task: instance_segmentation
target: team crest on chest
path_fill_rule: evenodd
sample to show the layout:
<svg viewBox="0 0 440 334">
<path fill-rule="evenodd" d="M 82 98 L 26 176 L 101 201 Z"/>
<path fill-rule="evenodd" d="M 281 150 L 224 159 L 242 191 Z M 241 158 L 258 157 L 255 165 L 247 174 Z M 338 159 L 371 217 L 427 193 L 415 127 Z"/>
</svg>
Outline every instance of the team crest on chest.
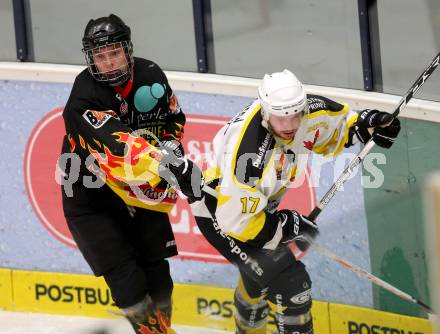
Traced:
<svg viewBox="0 0 440 334">
<path fill-rule="evenodd" d="M 313 141 L 303 141 L 304 147 L 311 151 L 312 151 L 314 146 L 316 142 L 319 137 L 320 133 L 319 134 L 319 129 L 317 129 L 314 135 L 314 137 Z"/>
<path fill-rule="evenodd" d="M 120 116 L 124 116 L 128 111 L 128 104 L 122 96 L 118 93 L 117 92 L 116 97 L 121 103 L 120 105 L 119 114 Z"/>
<path fill-rule="evenodd" d="M 122 101 L 121 105 L 120 106 L 120 115 L 123 116 L 126 114 L 127 114 L 128 110 L 128 103 L 126 101 Z"/>
</svg>

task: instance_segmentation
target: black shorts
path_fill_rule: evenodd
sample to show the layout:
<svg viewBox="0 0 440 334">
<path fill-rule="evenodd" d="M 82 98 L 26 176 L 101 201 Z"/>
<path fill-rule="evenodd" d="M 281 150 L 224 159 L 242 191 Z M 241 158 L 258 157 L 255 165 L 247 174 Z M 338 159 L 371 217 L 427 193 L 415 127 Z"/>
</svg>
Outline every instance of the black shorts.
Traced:
<svg viewBox="0 0 440 334">
<path fill-rule="evenodd" d="M 135 259 L 140 266 L 177 255 L 177 249 L 168 214 L 160 212 L 138 208 L 131 215 L 125 203 L 106 185 L 98 189 L 88 189 L 80 185 L 73 184 L 73 197 L 67 197 L 63 190 L 63 207 L 66 220 L 71 233 L 78 247 L 96 276 L 100 276 L 107 271 L 130 259 Z"/>
</svg>

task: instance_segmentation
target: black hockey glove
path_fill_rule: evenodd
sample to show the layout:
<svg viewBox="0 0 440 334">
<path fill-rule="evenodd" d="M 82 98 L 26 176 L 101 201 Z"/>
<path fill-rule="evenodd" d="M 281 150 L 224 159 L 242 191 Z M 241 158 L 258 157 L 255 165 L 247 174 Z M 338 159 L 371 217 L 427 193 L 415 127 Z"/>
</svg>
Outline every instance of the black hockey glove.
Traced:
<svg viewBox="0 0 440 334">
<path fill-rule="evenodd" d="M 282 243 L 288 243 L 294 241 L 299 249 L 302 251 L 304 251 L 308 249 L 316 237 L 320 233 L 316 224 L 294 210 L 283 209 L 278 211 L 278 215 L 280 219 L 282 226 L 283 232 L 283 236 L 281 240 Z"/>
<path fill-rule="evenodd" d="M 166 152 L 173 152 L 178 158 L 182 158 L 184 155 L 184 151 L 183 147 L 181 143 L 173 139 L 163 139 L 162 141 L 161 139 L 160 145 L 161 149 L 164 149 L 168 151 Z"/>
<path fill-rule="evenodd" d="M 398 118 L 393 118 L 392 114 L 376 110 L 366 109 L 359 114 L 357 122 L 354 125 L 352 129 L 360 141 L 365 144 L 372 136 L 374 142 L 379 146 L 386 148 L 390 148 L 400 132 L 400 122 Z M 372 134 L 370 133 L 369 129 L 373 129 Z"/>
<path fill-rule="evenodd" d="M 172 149 L 169 149 L 165 146 L 162 151 L 162 158 L 159 165 L 159 176 L 168 182 L 171 186 L 180 190 L 184 195 L 188 197 L 188 202 L 191 203 L 202 198 L 204 193 L 201 190 L 203 186 L 203 178 L 202 173 L 198 166 L 194 164 L 191 160 L 181 157 L 177 157 Z"/>
</svg>

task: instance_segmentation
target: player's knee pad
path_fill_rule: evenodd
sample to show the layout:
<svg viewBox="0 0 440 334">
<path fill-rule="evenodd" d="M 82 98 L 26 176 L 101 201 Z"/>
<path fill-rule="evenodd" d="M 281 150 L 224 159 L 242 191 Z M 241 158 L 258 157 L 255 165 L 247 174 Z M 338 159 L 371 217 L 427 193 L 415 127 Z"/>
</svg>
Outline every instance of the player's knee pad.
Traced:
<svg viewBox="0 0 440 334">
<path fill-rule="evenodd" d="M 265 293 L 260 291 L 259 290 L 257 296 L 252 297 L 246 289 L 241 278 L 235 291 L 234 298 L 234 302 L 236 310 L 235 318 L 237 329 L 237 334 L 265 334 L 266 330 L 268 313 L 268 307 Z"/>
<path fill-rule="evenodd" d="M 121 309 L 137 333 L 169 333 L 171 322 L 167 312 L 171 313 L 171 303 L 166 309 L 160 309 L 155 306 L 153 301 L 149 295 L 146 295 L 141 301 L 131 306 Z"/>
<path fill-rule="evenodd" d="M 147 293 L 147 283 L 146 276 L 143 270 L 138 266 L 134 260 L 130 260 L 122 263 L 103 274 L 105 280 L 110 289 L 112 296 L 118 307 L 125 308 L 135 304 L 144 298 Z"/>
<path fill-rule="evenodd" d="M 304 266 L 301 262 L 297 262 L 287 268 L 270 284 L 268 297 L 269 301 L 269 305 L 274 314 L 278 330 L 280 334 L 294 333 L 303 334 L 309 334 L 313 333 L 313 326 L 311 310 L 312 301 L 311 296 L 311 280 Z"/>
</svg>

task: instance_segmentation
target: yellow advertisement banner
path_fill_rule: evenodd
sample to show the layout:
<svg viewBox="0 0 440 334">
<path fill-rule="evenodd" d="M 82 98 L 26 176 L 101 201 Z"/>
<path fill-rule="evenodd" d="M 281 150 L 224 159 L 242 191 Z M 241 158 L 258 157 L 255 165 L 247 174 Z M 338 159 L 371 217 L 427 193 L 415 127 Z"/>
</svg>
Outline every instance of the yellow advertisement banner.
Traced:
<svg viewBox="0 0 440 334">
<path fill-rule="evenodd" d="M 0 269 L 0 308 L 6 310 L 10 310 L 12 307 L 13 300 L 12 289 L 12 271 L 8 269 Z"/>
<path fill-rule="evenodd" d="M 113 303 L 110 292 L 103 279 L 88 275 L 67 274 L 43 272 L 0 270 L 0 308 L 20 311 L 61 314 L 83 315 L 95 317 L 121 317 L 119 309 Z M 432 327 L 428 320 L 405 316 L 346 305 L 332 304 L 325 302 L 313 301 L 313 307 L 314 329 L 315 333 L 348 334 L 434 334 Z M 178 324 L 205 327 L 234 331 L 234 318 L 233 289 L 187 284 L 176 284 L 173 295 L 173 323 Z M 275 331 L 274 318 L 270 313 L 269 318 L 269 330 Z"/>
<path fill-rule="evenodd" d="M 234 306 L 233 299 L 234 289 L 218 288 L 210 286 L 205 286 L 185 284 L 176 284 L 173 296 L 174 301 L 173 322 L 179 324 L 206 327 L 231 331 L 235 331 L 234 318 Z M 324 302 L 314 301 L 313 306 L 314 328 L 316 333 L 329 333 L 328 303 Z M 275 324 L 273 315 L 269 314 L 269 330 L 275 331 Z"/>
<path fill-rule="evenodd" d="M 67 274 L 43 272 L 19 271 L 13 271 L 12 276 L 13 282 L 14 310 L 56 314 L 64 314 L 83 315 L 95 317 L 114 317 L 121 313 L 113 303 L 110 292 L 103 279 L 87 275 Z M 187 284 L 176 284 L 173 295 L 173 323 L 221 329 L 234 331 L 234 319 L 233 289 Z M 313 301 L 314 324 L 316 332 L 328 333 L 328 303 Z M 269 318 L 269 328 L 275 330 L 274 317 L 270 313 Z M 10 286 L 8 295 L 12 295 Z M 12 304 L 12 300 L 7 303 Z"/>
<path fill-rule="evenodd" d="M 205 327 L 228 330 L 232 331 L 234 328 L 233 314 L 234 310 L 233 297 L 233 290 L 224 288 L 215 288 L 208 286 L 198 286 L 187 284 L 176 284 L 173 295 L 173 322 L 180 324 Z"/>
<path fill-rule="evenodd" d="M 113 317 L 112 312 L 118 312 L 118 308 L 114 306 L 109 289 L 103 279 L 88 275 L 65 274 L 44 272 L 18 271 L 13 271 L 13 289 L 15 310 L 57 314 L 64 314 L 85 315 L 95 317 Z"/>
<path fill-rule="evenodd" d="M 400 315 L 347 305 L 329 304 L 330 321 L 331 333 L 344 334 L 433 334 L 434 332 L 431 324 L 428 320 L 419 318 Z"/>
</svg>

